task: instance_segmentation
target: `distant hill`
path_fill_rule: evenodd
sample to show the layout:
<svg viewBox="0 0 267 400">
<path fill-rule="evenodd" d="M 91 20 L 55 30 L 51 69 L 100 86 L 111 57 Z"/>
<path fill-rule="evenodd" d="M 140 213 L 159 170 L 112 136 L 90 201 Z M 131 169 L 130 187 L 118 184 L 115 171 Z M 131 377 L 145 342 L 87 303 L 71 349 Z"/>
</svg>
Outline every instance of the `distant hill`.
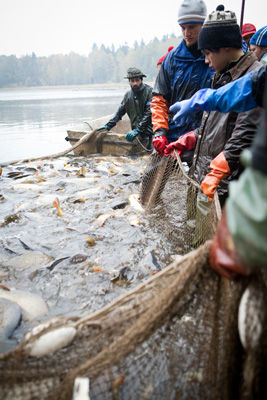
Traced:
<svg viewBox="0 0 267 400">
<path fill-rule="evenodd" d="M 21 87 L 44 86 L 69 85 L 96 84 L 121 82 L 126 74 L 127 69 L 132 66 L 140 68 L 147 76 L 147 81 L 154 81 L 157 74 L 157 60 L 166 53 L 169 46 L 177 46 L 181 40 L 174 35 L 166 35 L 161 39 L 155 38 L 147 44 L 135 42 L 134 46 L 131 48 L 126 43 L 115 50 L 114 46 L 109 47 L 93 45 L 92 51 L 87 56 L 82 56 L 73 52 L 67 55 L 58 54 L 47 57 L 37 57 L 34 53 L 18 58 L 14 55 L 8 56 L 0 55 L 0 87 Z"/>
</svg>

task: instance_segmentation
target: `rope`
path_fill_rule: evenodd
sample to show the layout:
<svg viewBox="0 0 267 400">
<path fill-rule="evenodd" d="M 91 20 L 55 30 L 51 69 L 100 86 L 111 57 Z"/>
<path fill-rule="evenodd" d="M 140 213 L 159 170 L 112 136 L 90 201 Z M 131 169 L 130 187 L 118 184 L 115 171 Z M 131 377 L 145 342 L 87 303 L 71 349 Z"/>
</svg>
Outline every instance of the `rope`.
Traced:
<svg viewBox="0 0 267 400">
<path fill-rule="evenodd" d="M 144 146 L 143 145 L 139 139 L 138 138 L 137 136 L 136 139 L 139 144 L 145 151 L 149 153 L 153 151 L 153 147 L 152 149 L 148 149 Z"/>
<path fill-rule="evenodd" d="M 174 153 L 177 161 L 179 165 L 181 171 L 184 177 L 193 185 L 199 190 L 202 191 L 202 190 L 201 186 L 188 175 L 185 170 L 180 157 L 176 150 L 174 150 Z M 222 212 L 217 191 L 216 191 L 214 195 L 214 203 L 217 216 L 218 220 L 220 220 Z"/>
</svg>

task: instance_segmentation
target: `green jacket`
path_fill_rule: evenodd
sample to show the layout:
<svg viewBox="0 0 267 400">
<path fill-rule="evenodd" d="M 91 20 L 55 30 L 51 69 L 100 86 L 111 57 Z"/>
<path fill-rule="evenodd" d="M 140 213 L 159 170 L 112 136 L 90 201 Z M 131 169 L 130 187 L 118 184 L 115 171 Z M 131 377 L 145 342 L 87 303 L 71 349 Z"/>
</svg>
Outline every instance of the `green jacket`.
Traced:
<svg viewBox="0 0 267 400">
<path fill-rule="evenodd" d="M 131 129 L 137 129 L 141 135 L 152 135 L 153 131 L 151 119 L 150 103 L 152 98 L 152 87 L 146 84 L 143 83 L 137 92 L 135 92 L 131 89 L 125 93 L 124 97 L 116 113 L 115 114 L 106 125 L 110 129 L 115 126 L 118 121 L 127 113 L 129 117 L 131 124 Z"/>
</svg>

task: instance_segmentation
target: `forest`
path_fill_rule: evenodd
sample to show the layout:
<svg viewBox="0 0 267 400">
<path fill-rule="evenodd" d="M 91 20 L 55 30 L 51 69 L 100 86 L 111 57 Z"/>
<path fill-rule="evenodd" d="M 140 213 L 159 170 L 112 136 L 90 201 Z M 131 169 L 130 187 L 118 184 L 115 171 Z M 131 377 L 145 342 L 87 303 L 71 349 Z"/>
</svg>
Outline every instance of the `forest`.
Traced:
<svg viewBox="0 0 267 400">
<path fill-rule="evenodd" d="M 169 46 L 176 46 L 180 43 L 181 38 L 174 35 L 165 35 L 162 39 L 155 38 L 147 44 L 143 42 L 135 42 L 133 47 L 129 47 L 126 43 L 115 50 L 114 46 L 109 47 L 93 45 L 91 51 L 87 57 L 73 52 L 66 55 L 61 54 L 53 55 L 46 57 L 37 57 L 34 53 L 17 58 L 15 55 L 6 56 L 0 54 L 0 87 L 22 87 L 45 86 L 70 85 L 114 83 L 122 82 L 128 68 L 134 66 L 140 68 L 147 76 L 147 81 L 153 81 L 157 74 L 157 60 L 167 52 Z"/>
</svg>

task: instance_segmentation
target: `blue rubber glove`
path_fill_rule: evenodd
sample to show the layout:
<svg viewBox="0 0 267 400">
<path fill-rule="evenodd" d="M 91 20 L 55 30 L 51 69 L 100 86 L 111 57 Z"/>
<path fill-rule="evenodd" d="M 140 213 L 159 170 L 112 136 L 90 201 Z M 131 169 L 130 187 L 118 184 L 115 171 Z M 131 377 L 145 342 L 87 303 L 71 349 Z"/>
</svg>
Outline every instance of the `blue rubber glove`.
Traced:
<svg viewBox="0 0 267 400">
<path fill-rule="evenodd" d="M 100 127 L 96 130 L 99 131 L 105 130 L 109 131 L 111 129 L 107 126 L 109 125 L 105 125 Z"/>
<path fill-rule="evenodd" d="M 190 99 L 179 102 L 177 102 L 170 107 L 170 111 L 176 113 L 173 119 L 175 121 L 185 114 L 195 111 L 201 110 L 210 111 L 218 111 L 222 113 L 226 113 L 230 111 L 239 112 L 248 111 L 258 106 L 257 105 L 252 92 L 252 78 L 253 70 L 251 72 L 242 77 L 223 86 L 216 90 L 214 89 L 202 89 L 195 93 Z"/>
<path fill-rule="evenodd" d="M 128 132 L 125 137 L 127 141 L 132 142 L 134 139 L 139 133 L 140 132 L 136 129 L 132 129 L 134 130 Z"/>
<path fill-rule="evenodd" d="M 173 118 L 174 123 L 175 122 L 180 118 L 185 115 L 189 116 L 189 115 L 194 113 L 194 111 L 206 109 L 204 106 L 209 99 L 212 98 L 213 94 L 214 94 L 215 90 L 211 89 L 202 89 L 197 92 L 189 99 L 174 103 L 170 108 L 170 112 L 176 113 Z"/>
</svg>

